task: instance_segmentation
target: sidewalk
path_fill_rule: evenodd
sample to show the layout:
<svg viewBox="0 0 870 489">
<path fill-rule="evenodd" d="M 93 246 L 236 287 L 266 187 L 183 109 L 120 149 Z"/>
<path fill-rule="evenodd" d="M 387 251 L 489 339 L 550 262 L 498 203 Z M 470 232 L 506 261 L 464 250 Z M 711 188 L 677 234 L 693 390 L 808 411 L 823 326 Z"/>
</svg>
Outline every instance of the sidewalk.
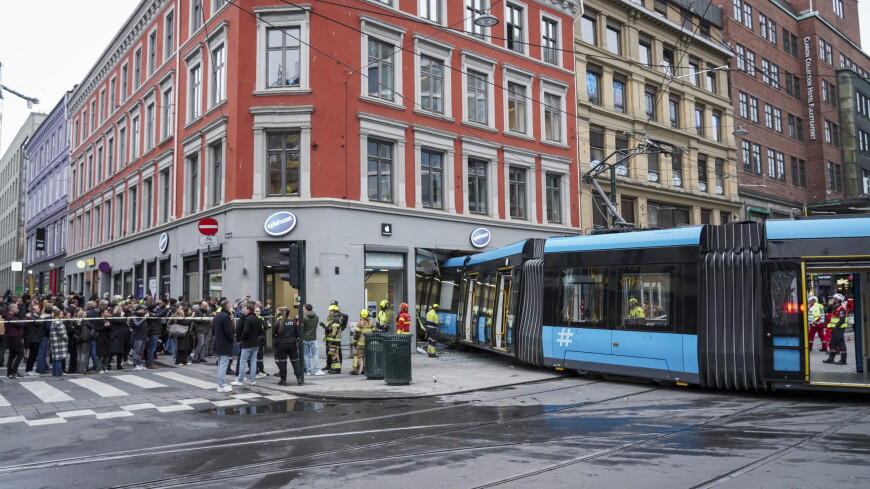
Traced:
<svg viewBox="0 0 870 489">
<path fill-rule="evenodd" d="M 470 350 L 458 351 L 439 346 L 439 358 L 432 358 L 414 351 L 411 356 L 412 368 L 412 382 L 408 385 L 387 385 L 383 379 L 368 380 L 365 375 L 350 375 L 352 361 L 345 346 L 342 373 L 319 376 L 305 375 L 305 385 L 297 386 L 288 361 L 288 386 L 278 386 L 277 370 L 273 355 L 267 354 L 264 359 L 265 370 L 271 375 L 257 379 L 257 386 L 302 397 L 338 399 L 390 399 L 413 398 L 454 394 L 558 378 L 566 374 L 552 369 L 524 365 L 511 358 L 488 352 Z M 171 365 L 171 357 L 162 354 L 156 362 L 165 370 L 175 369 L 190 371 L 212 378 L 216 378 L 216 358 L 210 358 L 208 364 L 193 364 L 177 367 Z M 320 366 L 325 365 L 325 359 L 321 357 Z M 234 361 L 233 368 L 237 368 Z"/>
</svg>

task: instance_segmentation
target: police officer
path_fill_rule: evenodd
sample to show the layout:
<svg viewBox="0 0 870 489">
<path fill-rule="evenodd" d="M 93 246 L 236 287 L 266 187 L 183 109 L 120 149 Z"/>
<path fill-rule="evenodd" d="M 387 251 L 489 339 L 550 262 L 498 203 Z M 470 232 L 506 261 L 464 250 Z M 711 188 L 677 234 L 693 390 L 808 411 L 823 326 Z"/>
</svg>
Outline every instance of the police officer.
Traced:
<svg viewBox="0 0 870 489">
<path fill-rule="evenodd" d="M 832 332 L 831 336 L 829 352 L 829 358 L 822 363 L 834 363 L 838 365 L 846 365 L 846 353 L 845 330 L 848 325 L 848 312 L 843 303 L 845 299 L 842 294 L 834 294 L 833 301 L 834 310 L 827 328 Z M 837 353 L 841 353 L 841 357 L 839 361 L 833 362 Z"/>
<path fill-rule="evenodd" d="M 274 329 L 273 338 L 275 346 L 275 360 L 278 367 L 280 380 L 277 385 L 286 386 L 287 368 L 287 359 L 291 360 L 290 361 L 299 386 L 304 384 L 299 356 L 299 346 L 302 340 L 302 332 L 300 324 L 295 318 L 290 316 L 289 309 L 285 307 L 280 308 L 281 315 L 278 319 L 279 323 Z"/>
<path fill-rule="evenodd" d="M 320 323 L 325 330 L 325 339 L 327 355 L 327 366 L 329 374 L 337 374 L 341 373 L 342 362 L 341 357 L 341 335 L 342 331 L 340 310 L 338 304 L 334 304 L 329 307 L 329 314 L 326 324 Z"/>
<path fill-rule="evenodd" d="M 436 303 L 432 305 L 426 316 L 426 325 L 427 349 L 428 357 L 433 358 L 437 357 L 435 346 L 436 343 L 437 329 L 439 323 L 439 319 L 437 311 L 440 305 Z"/>
<path fill-rule="evenodd" d="M 811 351 L 813 347 L 813 341 L 816 334 L 819 338 L 821 343 L 821 347 L 819 351 L 828 352 L 828 340 L 825 331 L 825 314 L 824 307 L 818 301 L 817 296 L 810 296 L 808 300 L 809 305 L 808 312 L 809 334 L 809 350 Z"/>
<path fill-rule="evenodd" d="M 637 298 L 631 298 L 629 301 L 629 317 L 634 318 L 645 318 L 645 313 L 643 308 L 639 304 Z"/>
<path fill-rule="evenodd" d="M 360 313 L 360 319 L 357 323 L 356 327 L 353 331 L 352 337 L 353 351 L 353 362 L 351 375 L 358 375 L 361 369 L 364 373 L 364 357 L 366 337 L 369 333 L 373 333 L 375 328 L 372 322 L 369 318 L 369 313 L 368 309 L 362 309 Z"/>
</svg>

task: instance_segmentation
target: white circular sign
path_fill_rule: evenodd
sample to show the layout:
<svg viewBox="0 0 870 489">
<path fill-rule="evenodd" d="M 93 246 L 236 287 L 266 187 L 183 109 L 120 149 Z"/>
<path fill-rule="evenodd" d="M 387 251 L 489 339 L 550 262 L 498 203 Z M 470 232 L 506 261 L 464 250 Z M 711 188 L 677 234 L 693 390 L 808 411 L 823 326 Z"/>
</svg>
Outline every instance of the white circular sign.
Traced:
<svg viewBox="0 0 870 489">
<path fill-rule="evenodd" d="M 158 244 L 158 248 L 160 252 L 165 252 L 168 247 L 168 243 L 169 239 L 168 234 L 165 232 L 160 235 Z"/>
</svg>

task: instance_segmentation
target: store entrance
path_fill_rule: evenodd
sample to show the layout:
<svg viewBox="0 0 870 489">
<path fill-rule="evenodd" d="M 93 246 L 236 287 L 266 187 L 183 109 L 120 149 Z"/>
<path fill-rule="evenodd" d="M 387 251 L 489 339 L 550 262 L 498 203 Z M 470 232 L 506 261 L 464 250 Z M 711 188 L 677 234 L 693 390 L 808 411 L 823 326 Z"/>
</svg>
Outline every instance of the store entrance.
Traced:
<svg viewBox="0 0 870 489">
<path fill-rule="evenodd" d="M 830 300 L 834 294 L 842 294 L 846 300 L 844 304 L 848 313 L 847 326 L 844 333 L 846 346 L 845 364 L 836 363 L 843 357 L 839 353 L 835 355 L 835 363 L 828 363 L 830 350 L 826 352 L 821 350 L 831 348 L 830 341 L 834 329 L 826 327 L 824 342 L 815 333 L 812 337 L 808 336 L 807 351 L 807 358 L 811 384 L 822 385 L 865 386 L 870 388 L 870 357 L 868 345 L 870 338 L 870 319 L 868 319 L 868 293 L 870 293 L 870 268 L 864 268 L 859 270 L 829 269 L 808 266 L 805 280 L 807 297 L 815 295 L 825 308 L 825 323 L 829 322 L 833 308 Z"/>
</svg>

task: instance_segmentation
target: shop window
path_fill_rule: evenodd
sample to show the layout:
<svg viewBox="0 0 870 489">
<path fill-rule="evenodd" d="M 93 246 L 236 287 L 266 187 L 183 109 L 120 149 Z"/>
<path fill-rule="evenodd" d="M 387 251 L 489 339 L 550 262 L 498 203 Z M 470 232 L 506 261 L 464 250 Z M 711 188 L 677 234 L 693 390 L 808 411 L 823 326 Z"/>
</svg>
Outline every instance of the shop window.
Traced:
<svg viewBox="0 0 870 489">
<path fill-rule="evenodd" d="M 395 319 L 398 304 L 406 301 L 405 268 L 405 254 L 401 253 L 377 252 L 366 251 L 365 256 L 365 266 L 364 301 L 365 307 L 374 313 L 378 310 L 379 304 L 382 300 L 387 300 L 391 306 L 388 312 L 388 331 L 395 332 Z"/>
</svg>

